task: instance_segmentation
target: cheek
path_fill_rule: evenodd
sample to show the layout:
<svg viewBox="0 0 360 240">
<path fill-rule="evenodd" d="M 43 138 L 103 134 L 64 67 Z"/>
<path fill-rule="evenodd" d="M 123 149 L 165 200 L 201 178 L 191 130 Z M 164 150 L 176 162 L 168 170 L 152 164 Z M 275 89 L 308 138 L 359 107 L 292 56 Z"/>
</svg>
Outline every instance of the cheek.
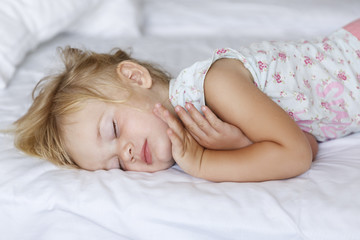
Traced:
<svg viewBox="0 0 360 240">
<path fill-rule="evenodd" d="M 170 151 L 171 153 L 171 143 L 170 139 L 167 134 L 168 125 L 163 125 L 161 126 L 158 127 L 160 128 L 154 129 L 152 131 L 155 142 L 159 150 L 160 148 L 164 153 Z"/>
<path fill-rule="evenodd" d="M 155 130 L 160 134 L 166 135 L 167 136 L 166 132 L 169 127 L 168 126 L 166 123 L 157 117 L 155 116 L 154 115 L 151 119 L 149 118 L 148 124 L 149 128 L 153 129 L 154 132 Z"/>
<path fill-rule="evenodd" d="M 154 134 L 154 140 L 156 143 L 156 149 L 158 157 L 165 160 L 166 159 L 171 159 L 172 157 L 171 146 L 171 142 L 167 134 L 168 125 L 162 121 L 160 120 L 161 121 L 157 121 L 157 128 L 152 129 L 152 133 Z"/>
</svg>

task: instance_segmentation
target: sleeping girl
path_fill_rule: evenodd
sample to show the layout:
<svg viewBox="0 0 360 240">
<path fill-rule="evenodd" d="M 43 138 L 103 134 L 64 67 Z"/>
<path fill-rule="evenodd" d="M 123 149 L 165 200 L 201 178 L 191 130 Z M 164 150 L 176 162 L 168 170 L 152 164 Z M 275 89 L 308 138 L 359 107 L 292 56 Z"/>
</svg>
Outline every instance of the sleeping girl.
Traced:
<svg viewBox="0 0 360 240">
<path fill-rule="evenodd" d="M 195 63 L 181 72 L 178 77 L 173 79 L 158 67 L 135 59 L 120 50 L 107 55 L 68 47 L 60 51 L 65 66 L 62 72 L 47 77 L 40 81 L 33 91 L 34 102 L 26 114 L 15 122 L 15 145 L 25 153 L 46 159 L 60 165 L 89 170 L 100 170 L 121 169 L 125 171 L 155 172 L 166 169 L 177 163 L 187 174 L 213 181 L 233 181 L 237 182 L 274 180 L 295 177 L 307 171 L 316 155 L 319 142 L 342 137 L 360 130 L 360 19 L 322 39 L 314 41 L 284 42 L 263 42 L 236 50 L 225 48 L 216 50 L 210 59 Z"/>
</svg>

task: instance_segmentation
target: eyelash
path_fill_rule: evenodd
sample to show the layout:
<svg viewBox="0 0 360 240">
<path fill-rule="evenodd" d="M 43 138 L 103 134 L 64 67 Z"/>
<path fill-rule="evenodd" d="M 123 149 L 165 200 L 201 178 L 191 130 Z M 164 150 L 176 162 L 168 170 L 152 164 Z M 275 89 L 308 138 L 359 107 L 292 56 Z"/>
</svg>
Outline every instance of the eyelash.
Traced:
<svg viewBox="0 0 360 240">
<path fill-rule="evenodd" d="M 114 135 L 116 139 L 118 136 L 118 130 L 116 121 L 113 120 L 113 125 Z"/>
</svg>

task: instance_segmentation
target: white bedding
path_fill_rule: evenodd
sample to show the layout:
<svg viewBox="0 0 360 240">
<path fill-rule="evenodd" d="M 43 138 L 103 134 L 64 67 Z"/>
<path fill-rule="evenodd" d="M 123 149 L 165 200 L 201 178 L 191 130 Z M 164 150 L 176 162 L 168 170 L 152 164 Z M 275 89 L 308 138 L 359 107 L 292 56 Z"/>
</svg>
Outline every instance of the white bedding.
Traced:
<svg viewBox="0 0 360 240">
<path fill-rule="evenodd" d="M 14 148 L 12 136 L 0 132 L 0 239 L 34 239 L 39 240 L 88 239 L 235 239 L 298 240 L 302 239 L 321 240 L 360 240 L 360 133 L 321 144 L 319 153 L 310 170 L 297 178 L 259 183 L 214 183 L 191 177 L 176 166 L 170 169 L 152 174 L 147 173 L 125 172 L 118 170 L 92 172 L 61 169 L 43 160 L 26 156 Z M 261 40 L 287 40 L 323 36 L 353 20 L 360 17 L 360 1 L 320 0 L 316 1 L 258 0 L 254 1 L 176 0 L 161 1 L 157 0 L 132 1 L 118 0 L 94 1 L 92 6 L 75 7 L 77 16 L 68 26 L 58 30 L 59 34 L 48 41 L 33 45 L 28 49 L 21 49 L 25 52 L 37 47 L 22 60 L 21 56 L 13 63 L 16 74 L 9 78 L 7 88 L 0 91 L 0 129 L 6 128 L 26 111 L 31 102 L 31 91 L 38 80 L 57 66 L 56 47 L 69 44 L 98 51 L 107 51 L 115 47 L 131 48 L 134 56 L 159 63 L 175 76 L 180 70 L 196 61 L 209 57 L 213 49 L 219 47 L 235 47 Z M 86 28 L 88 21 L 94 21 L 93 16 L 102 16 L 101 22 L 107 27 L 106 35 L 102 27 Z M 117 20 L 116 7 L 126 6 L 123 12 L 131 15 Z M 0 47 L 0 57 L 11 50 Z M 122 27 L 116 31 L 110 32 L 112 27 Z M 0 64 L 0 74 L 3 70 L 5 65 Z M 125 34 L 130 25 L 132 30 Z"/>
</svg>

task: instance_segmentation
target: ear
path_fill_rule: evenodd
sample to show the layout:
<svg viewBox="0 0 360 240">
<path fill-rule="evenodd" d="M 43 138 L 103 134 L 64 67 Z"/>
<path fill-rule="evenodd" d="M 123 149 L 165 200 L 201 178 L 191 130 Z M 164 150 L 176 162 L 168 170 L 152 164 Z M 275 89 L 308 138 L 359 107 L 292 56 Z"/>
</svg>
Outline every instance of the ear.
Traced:
<svg viewBox="0 0 360 240">
<path fill-rule="evenodd" d="M 150 74 L 147 68 L 146 68 L 141 65 L 131 61 L 125 60 L 118 64 L 117 69 L 117 73 L 120 78 L 129 81 L 130 84 L 136 85 L 143 88 L 151 88 L 152 84 L 152 79 Z"/>
</svg>

